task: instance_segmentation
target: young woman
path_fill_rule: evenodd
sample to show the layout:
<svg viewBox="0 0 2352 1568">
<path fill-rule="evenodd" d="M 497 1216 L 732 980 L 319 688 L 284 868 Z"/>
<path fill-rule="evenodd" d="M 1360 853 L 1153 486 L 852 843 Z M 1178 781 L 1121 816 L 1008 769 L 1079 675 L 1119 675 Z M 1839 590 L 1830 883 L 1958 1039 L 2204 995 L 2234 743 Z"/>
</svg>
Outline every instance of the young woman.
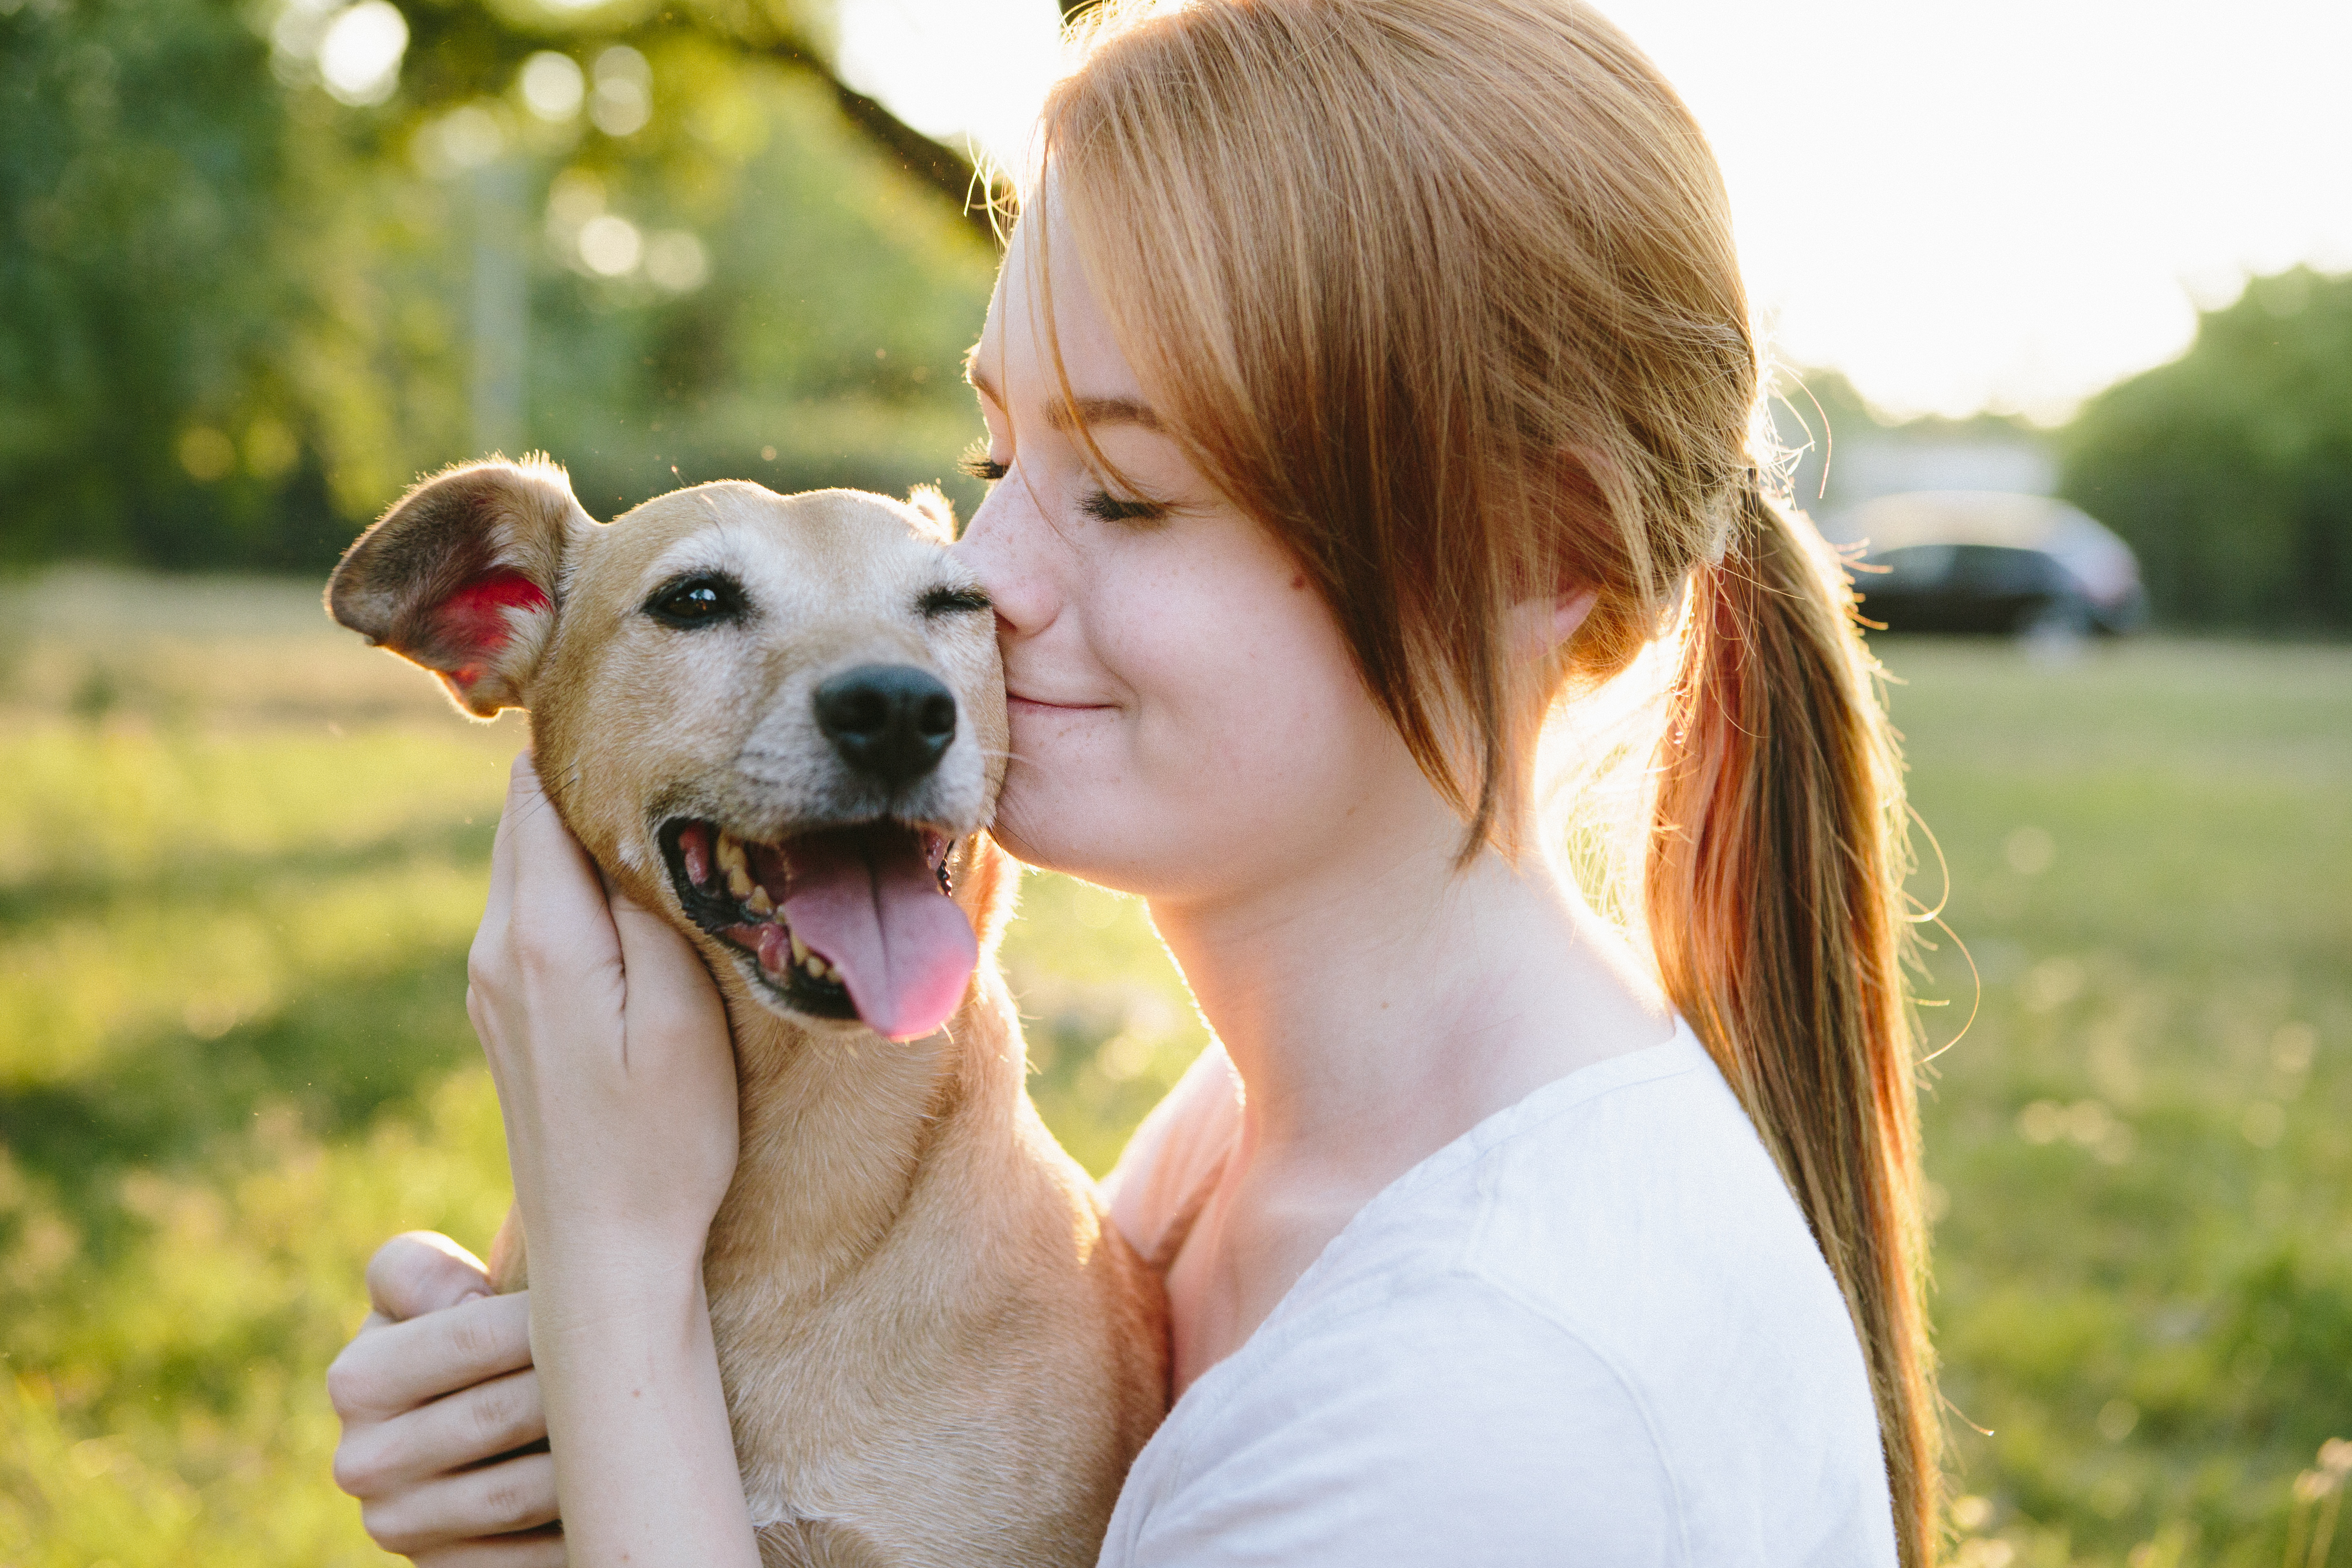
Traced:
<svg viewBox="0 0 2352 1568">
<path fill-rule="evenodd" d="M 1041 157 L 972 364 L 996 482 L 961 542 L 999 613 L 1015 752 L 995 831 L 1018 857 L 1141 895 L 1221 1041 L 1145 1123 L 1110 1181 L 1118 1222 L 1168 1268 L 1180 1402 L 1130 1475 L 1103 1553 L 1107 1563 L 1930 1563 L 1939 1506 L 1935 1402 L 1921 1309 L 1913 1052 L 1904 998 L 1900 775 L 1836 561 L 1772 496 L 1758 360 L 1717 170 L 1687 111 L 1640 53 L 1577 0 L 1202 0 L 1115 9 L 1045 112 Z M 502 826 L 472 1009 L 500 1080 L 520 1189 L 537 1192 L 530 1297 L 487 1300 L 475 1266 L 438 1237 L 396 1239 L 370 1269 L 377 1312 L 336 1366 L 341 1476 L 379 1541 L 425 1563 L 558 1562 L 564 1543 L 522 1531 L 562 1514 L 572 1563 L 753 1563 L 699 1291 L 698 1249 L 732 1165 L 731 1076 L 723 1026 L 690 950 L 642 911 L 608 906 L 521 764 Z M 1596 693 L 1661 638 L 1678 659 L 1650 766 L 1632 944 L 1579 895 L 1540 814 L 1539 735 L 1590 731 Z M 551 1430 L 556 1453 L 478 1464 Z"/>
</svg>

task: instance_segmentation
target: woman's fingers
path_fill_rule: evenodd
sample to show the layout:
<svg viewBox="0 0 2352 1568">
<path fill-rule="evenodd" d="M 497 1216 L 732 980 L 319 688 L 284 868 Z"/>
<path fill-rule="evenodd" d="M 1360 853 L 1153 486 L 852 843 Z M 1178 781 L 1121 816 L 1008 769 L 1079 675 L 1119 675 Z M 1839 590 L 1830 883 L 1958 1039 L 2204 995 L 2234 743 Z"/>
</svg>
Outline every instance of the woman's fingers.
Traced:
<svg viewBox="0 0 2352 1568">
<path fill-rule="evenodd" d="M 386 1321 L 401 1321 L 493 1292 L 483 1262 L 446 1236 L 417 1230 L 398 1236 L 380 1247 L 368 1264 L 366 1280 L 372 1311 Z"/>
<path fill-rule="evenodd" d="M 493 847 L 489 890 L 468 965 L 471 986 L 488 996 L 509 997 L 536 979 L 576 977 L 583 968 L 618 965 L 619 954 L 593 864 L 562 822 L 543 790 L 530 752 L 516 756 Z M 563 973 L 550 977 L 547 971 L 559 965 Z"/>
<path fill-rule="evenodd" d="M 625 1047 L 634 1058 L 646 1042 L 658 1040 L 662 1048 L 677 1046 L 707 1053 L 699 1067 L 716 1072 L 723 1062 L 730 1103 L 734 1068 L 725 1009 L 703 961 L 689 941 L 663 917 L 635 902 L 618 888 L 606 888 L 608 905 L 622 958 L 626 987 L 623 1006 Z M 632 1071 L 652 1064 L 632 1060 Z"/>
<path fill-rule="evenodd" d="M 416 1568 L 566 1568 L 565 1540 L 558 1529 L 544 1529 L 502 1537 L 464 1542 L 414 1555 Z"/>
<path fill-rule="evenodd" d="M 345 1426 L 389 1420 L 433 1400 L 492 1378 L 531 1365 L 528 1291 L 511 1295 L 480 1298 L 418 1318 L 363 1331 L 349 1343 L 327 1371 L 331 1400 Z"/>
<path fill-rule="evenodd" d="M 488 941 L 503 941 L 514 909 L 515 830 L 522 815 L 517 805 L 540 797 L 540 787 L 530 751 L 519 753 L 510 764 L 509 786 L 493 840 L 490 879 L 484 916 L 477 943 L 478 950 Z"/>
<path fill-rule="evenodd" d="M 510 862 L 511 918 L 520 958 L 560 955 L 569 964 L 577 963 L 583 942 L 595 944 L 586 956 L 617 962 L 620 955 L 612 931 L 601 879 L 593 860 L 562 820 L 543 791 L 530 753 L 516 758 L 499 833 Z"/>
<path fill-rule="evenodd" d="M 549 1524 L 558 1518 L 554 1465 L 551 1454 L 534 1452 L 478 1468 L 435 1478 L 381 1499 L 362 1500 L 362 1522 L 369 1535 L 385 1551 L 412 1557 L 467 1542 Z"/>
<path fill-rule="evenodd" d="M 514 1451 L 547 1437 L 547 1425 L 537 1373 L 525 1370 L 488 1380 L 386 1420 L 367 1424 L 347 1434 L 333 1458 L 336 1484 L 350 1495 L 364 1500 L 383 1500 L 407 1487 Z"/>
</svg>

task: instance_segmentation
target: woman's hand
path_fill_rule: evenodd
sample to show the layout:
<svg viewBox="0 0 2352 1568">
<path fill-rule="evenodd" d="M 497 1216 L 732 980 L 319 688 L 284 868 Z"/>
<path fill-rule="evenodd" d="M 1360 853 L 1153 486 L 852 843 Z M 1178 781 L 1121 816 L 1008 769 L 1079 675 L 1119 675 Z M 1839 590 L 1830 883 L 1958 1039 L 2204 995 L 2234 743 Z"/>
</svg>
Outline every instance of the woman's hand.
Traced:
<svg viewBox="0 0 2352 1568">
<path fill-rule="evenodd" d="M 494 848 L 488 903 L 469 958 L 467 1008 L 499 1087 L 532 1282 L 594 1280 L 596 1298 L 627 1300 L 642 1286 L 666 1296 L 683 1275 L 698 1278 L 709 1226 L 732 1179 L 737 1155 L 736 1078 L 724 1005 L 693 947 L 660 916 L 601 886 L 595 866 L 553 812 L 528 754 L 517 758 Z"/>
<path fill-rule="evenodd" d="M 738 1471 L 703 1288 L 701 1261 L 709 1225 L 734 1176 L 738 1145 L 736 1078 L 728 1020 L 716 988 L 690 943 L 656 914 L 604 888 L 586 853 L 558 818 L 528 756 L 517 758 L 493 852 L 490 897 L 469 958 L 467 1008 L 499 1087 L 530 1279 L 527 1331 L 552 1449 L 553 1477 L 571 1568 L 618 1564 L 756 1568 L 758 1558 Z"/>
<path fill-rule="evenodd" d="M 526 1295 L 494 1297 L 479 1261 L 444 1236 L 413 1233 L 393 1238 L 376 1252 L 366 1273 L 372 1313 L 327 1373 L 329 1392 L 344 1432 L 333 1465 L 337 1484 L 362 1502 L 364 1528 L 381 1548 L 412 1557 L 425 1568 L 562 1568 L 564 1540 L 549 1526 L 558 1513 L 553 1461 L 544 1450 L 481 1465 L 546 1436 L 538 1376 L 531 1367 Z"/>
</svg>

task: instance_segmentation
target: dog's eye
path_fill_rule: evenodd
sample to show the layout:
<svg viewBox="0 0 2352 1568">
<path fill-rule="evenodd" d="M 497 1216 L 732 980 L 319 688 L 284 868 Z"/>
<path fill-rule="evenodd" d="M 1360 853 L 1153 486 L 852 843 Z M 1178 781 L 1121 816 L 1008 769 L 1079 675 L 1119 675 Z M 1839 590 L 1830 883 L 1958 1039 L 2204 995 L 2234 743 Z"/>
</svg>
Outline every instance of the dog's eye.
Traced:
<svg viewBox="0 0 2352 1568">
<path fill-rule="evenodd" d="M 928 591 L 919 602 L 919 609 L 928 618 L 953 615 L 990 611 L 993 605 L 984 593 L 973 589 L 940 586 Z"/>
<path fill-rule="evenodd" d="M 683 628 L 698 627 L 741 617 L 746 608 L 740 586 L 728 577 L 713 574 L 698 574 L 673 582 L 656 591 L 645 606 L 646 614 L 666 624 Z"/>
</svg>

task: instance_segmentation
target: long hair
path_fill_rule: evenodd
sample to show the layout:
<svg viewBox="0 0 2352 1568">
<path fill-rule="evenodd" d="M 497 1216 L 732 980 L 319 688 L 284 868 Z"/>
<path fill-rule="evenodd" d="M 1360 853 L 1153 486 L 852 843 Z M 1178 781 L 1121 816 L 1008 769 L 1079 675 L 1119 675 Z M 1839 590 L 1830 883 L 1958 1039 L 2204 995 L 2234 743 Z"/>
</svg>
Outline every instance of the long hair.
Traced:
<svg viewBox="0 0 2352 1568">
<path fill-rule="evenodd" d="M 1081 59 L 1048 100 L 1026 212 L 1058 201 L 1081 263 L 1171 432 L 1218 489 L 1287 545 L 1329 605 L 1369 689 L 1467 827 L 1465 854 L 1519 845 L 1512 773 L 1561 693 L 1602 683 L 1672 628 L 1683 652 L 1653 773 L 1640 904 L 1666 991 L 1720 1065 L 1786 1178 L 1846 1299 L 1871 1372 L 1905 1564 L 1934 1562 L 1940 1501 L 1939 1431 L 1925 1323 L 1913 1033 L 1903 984 L 1905 857 L 1900 767 L 1837 559 L 1780 500 L 1760 412 L 1761 371 L 1717 165 L 1685 106 L 1628 39 L 1578 0 L 1112 0 L 1081 23 Z M 1597 596 L 1583 626 L 1535 685 L 1513 672 L 1505 619 L 1515 602 L 1586 589 Z"/>
</svg>

